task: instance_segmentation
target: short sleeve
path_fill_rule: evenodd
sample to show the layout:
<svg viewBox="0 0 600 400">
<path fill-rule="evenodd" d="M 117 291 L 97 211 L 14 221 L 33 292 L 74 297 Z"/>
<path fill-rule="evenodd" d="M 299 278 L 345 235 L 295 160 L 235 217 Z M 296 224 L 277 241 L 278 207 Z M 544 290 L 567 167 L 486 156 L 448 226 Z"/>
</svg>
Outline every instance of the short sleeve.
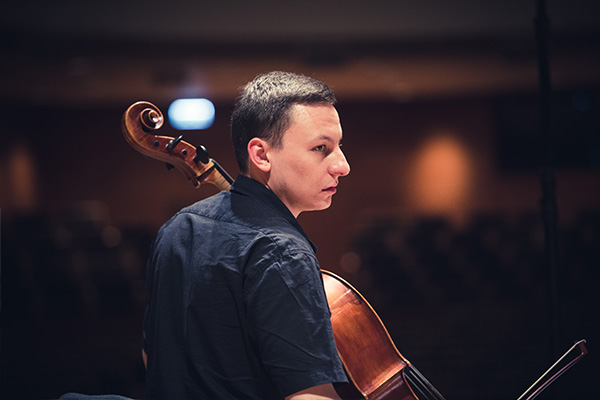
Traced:
<svg viewBox="0 0 600 400">
<path fill-rule="evenodd" d="M 346 382 L 346 377 L 336 349 L 330 322 L 330 313 L 323 286 L 320 270 L 315 255 L 308 252 L 300 251 L 295 253 L 288 252 L 276 258 L 265 256 L 251 269 L 255 270 L 248 275 L 248 285 L 245 289 L 245 297 L 250 334 L 256 345 L 262 362 L 275 386 L 283 397 L 307 388 L 325 383 Z"/>
</svg>

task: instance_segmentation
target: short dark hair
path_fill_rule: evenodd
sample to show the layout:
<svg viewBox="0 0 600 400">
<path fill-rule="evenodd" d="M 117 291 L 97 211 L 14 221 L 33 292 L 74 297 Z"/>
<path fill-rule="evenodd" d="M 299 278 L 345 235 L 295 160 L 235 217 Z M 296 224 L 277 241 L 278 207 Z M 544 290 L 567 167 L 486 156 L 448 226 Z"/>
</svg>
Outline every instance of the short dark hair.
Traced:
<svg viewBox="0 0 600 400">
<path fill-rule="evenodd" d="M 274 71 L 269 73 L 259 75 L 243 87 L 237 101 L 231 117 L 231 136 L 237 163 L 242 173 L 247 172 L 248 164 L 248 156 L 247 147 L 250 140 L 255 137 L 261 138 L 276 147 L 281 147 L 283 134 L 289 127 L 292 121 L 290 109 L 295 105 L 335 104 L 336 100 L 334 93 L 330 87 L 325 83 L 303 75 L 289 72 Z"/>
</svg>

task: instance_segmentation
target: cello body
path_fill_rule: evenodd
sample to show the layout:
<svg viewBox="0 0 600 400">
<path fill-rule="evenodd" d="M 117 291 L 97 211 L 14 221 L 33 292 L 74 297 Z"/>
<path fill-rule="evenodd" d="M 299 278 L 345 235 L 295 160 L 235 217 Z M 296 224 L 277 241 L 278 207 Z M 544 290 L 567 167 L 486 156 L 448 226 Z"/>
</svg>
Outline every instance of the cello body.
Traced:
<svg viewBox="0 0 600 400">
<path fill-rule="evenodd" d="M 364 297 L 348 283 L 336 275 L 328 271 L 322 270 L 323 283 L 331 313 L 331 321 L 337 349 L 351 384 L 335 388 L 344 400 L 356 399 L 399 400 L 409 400 L 444 399 L 442 395 L 402 356 L 395 346 L 384 324 Z"/>
</svg>

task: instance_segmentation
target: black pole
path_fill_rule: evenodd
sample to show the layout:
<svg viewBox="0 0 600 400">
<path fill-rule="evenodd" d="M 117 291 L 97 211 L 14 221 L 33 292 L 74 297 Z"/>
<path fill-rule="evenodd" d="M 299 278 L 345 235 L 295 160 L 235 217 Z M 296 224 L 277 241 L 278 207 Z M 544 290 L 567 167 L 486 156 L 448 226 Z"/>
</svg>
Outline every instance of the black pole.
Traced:
<svg viewBox="0 0 600 400">
<path fill-rule="evenodd" d="M 540 96 L 540 120 L 542 155 L 540 174 L 542 190 L 542 197 L 540 202 L 544 224 L 545 240 L 545 253 L 549 276 L 549 313 L 551 344 L 551 358 L 555 359 L 559 353 L 561 331 L 560 312 L 558 235 L 557 230 L 557 206 L 555 190 L 556 189 L 553 162 L 553 154 L 554 140 L 551 127 L 551 86 L 547 46 L 548 48 L 549 25 L 546 9 L 545 0 L 537 0 L 537 13 L 535 21 L 538 56 L 538 61 Z"/>
</svg>

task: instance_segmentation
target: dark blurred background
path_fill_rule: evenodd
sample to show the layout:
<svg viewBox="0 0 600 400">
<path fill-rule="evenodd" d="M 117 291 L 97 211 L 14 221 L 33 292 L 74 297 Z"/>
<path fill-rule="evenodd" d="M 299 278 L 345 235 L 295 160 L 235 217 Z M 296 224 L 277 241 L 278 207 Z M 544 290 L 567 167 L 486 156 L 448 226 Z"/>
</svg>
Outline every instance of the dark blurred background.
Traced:
<svg viewBox="0 0 600 400">
<path fill-rule="evenodd" d="M 300 221 L 319 248 L 320 265 L 346 278 L 372 302 L 400 351 L 449 399 L 515 399 L 576 340 L 586 338 L 590 353 L 538 398 L 598 398 L 600 251 L 600 2 L 590 0 L 546 1 L 551 30 L 548 43 L 552 90 L 550 125 L 554 151 L 558 224 L 558 307 L 550 306 L 550 269 L 545 259 L 539 170 L 543 162 L 535 27 L 536 1 L 495 1 L 231 1 L 17 1 L 5 3 L 0 14 L 1 62 L 0 66 L 2 254 L 1 285 L 1 399 L 53 399 L 66 392 L 115 393 L 143 399 L 144 371 L 140 357 L 141 323 L 145 301 L 144 268 L 148 248 L 156 230 L 179 208 L 216 192 L 212 187 L 193 188 L 180 173 L 139 154 L 124 141 L 119 123 L 124 110 L 136 100 L 149 100 L 165 111 L 175 98 L 208 97 L 216 106 L 215 124 L 207 130 L 184 132 L 184 141 L 203 146 L 235 177 L 237 171 L 228 136 L 229 117 L 238 88 L 261 72 L 284 69 L 327 81 L 337 93 L 344 134 L 344 148 L 353 172 L 343 180 L 330 210 L 300 216 Z M 167 122 L 160 134 L 179 135 Z"/>
</svg>

